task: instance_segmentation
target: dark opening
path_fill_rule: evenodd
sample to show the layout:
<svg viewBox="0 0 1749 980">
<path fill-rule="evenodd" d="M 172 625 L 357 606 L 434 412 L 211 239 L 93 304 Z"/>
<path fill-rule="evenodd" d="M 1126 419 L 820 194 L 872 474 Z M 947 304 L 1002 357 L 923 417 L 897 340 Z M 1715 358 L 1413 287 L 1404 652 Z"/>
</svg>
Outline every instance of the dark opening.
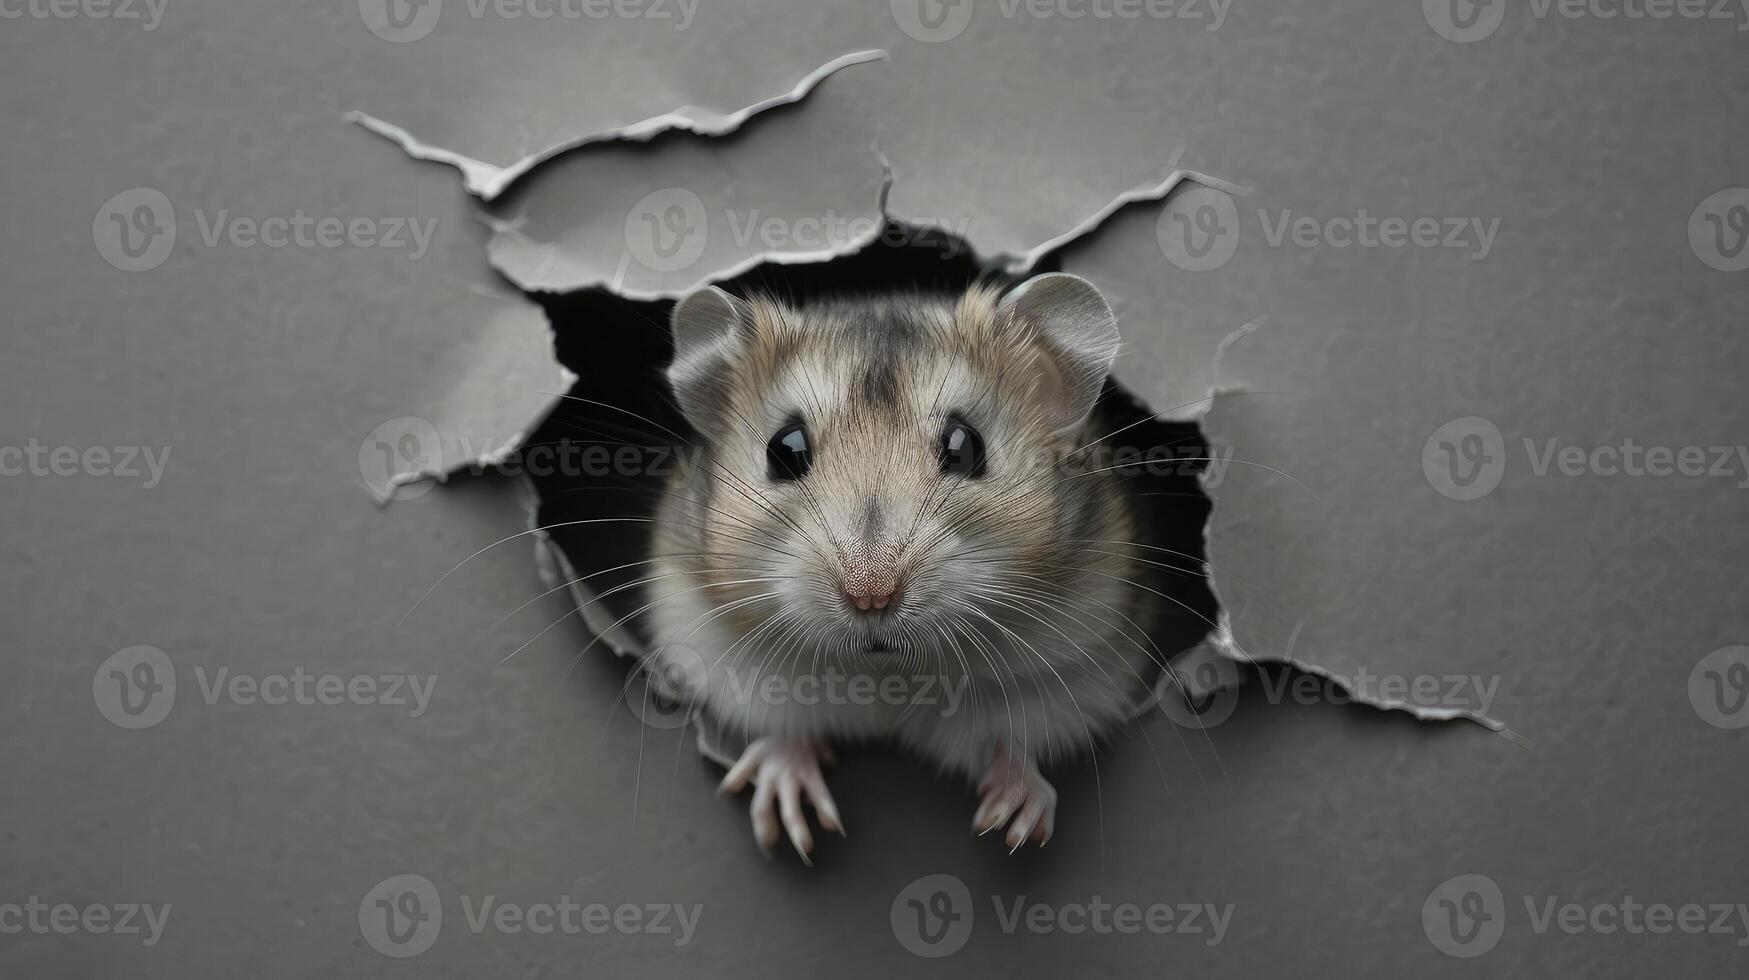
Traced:
<svg viewBox="0 0 1749 980">
<path fill-rule="evenodd" d="M 673 403 L 663 372 L 673 353 L 667 324 L 674 301 L 631 301 L 599 288 L 563 294 L 532 293 L 553 326 L 557 358 L 579 379 L 529 439 L 522 453 L 566 452 L 623 453 L 632 466 L 607 466 L 608 473 L 555 472 L 552 467 L 526 465 L 539 497 L 538 519 L 570 564 L 616 622 L 643 606 L 639 588 L 621 588 L 644 573 L 641 567 L 613 570 L 644 557 L 651 529 L 648 523 L 567 524 L 597 518 L 650 518 L 664 482 L 671 447 L 692 442 L 696 436 Z M 1198 479 L 1211 453 L 1197 423 L 1158 420 L 1147 405 L 1110 379 L 1097 407 L 1111 430 L 1122 430 L 1110 441 L 1141 462 L 1119 474 L 1144 518 L 1140 542 L 1162 550 L 1151 552 L 1154 587 L 1166 595 L 1153 639 L 1167 658 L 1200 642 L 1216 619 L 1217 603 L 1206 574 L 1204 531 L 1211 505 Z M 759 291 L 800 304 L 823 296 L 867 294 L 890 290 L 960 292 L 978 281 L 1008 282 L 1009 278 L 985 265 L 967 244 L 946 232 L 893 225 L 874 244 L 854 254 L 811 265 L 764 264 L 721 286 L 736 294 Z M 641 615 L 625 624 L 643 638 Z M 1048 259 L 1035 272 L 1053 271 Z"/>
</svg>

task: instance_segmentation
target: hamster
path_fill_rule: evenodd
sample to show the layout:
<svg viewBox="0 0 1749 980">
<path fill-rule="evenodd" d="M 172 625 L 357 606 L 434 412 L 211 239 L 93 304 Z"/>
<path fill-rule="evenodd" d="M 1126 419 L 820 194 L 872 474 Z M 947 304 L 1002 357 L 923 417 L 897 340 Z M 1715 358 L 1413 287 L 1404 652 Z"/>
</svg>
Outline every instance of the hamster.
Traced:
<svg viewBox="0 0 1749 980">
<path fill-rule="evenodd" d="M 1128 722 L 1137 695 L 1162 660 L 1145 627 L 1152 599 L 1135 548 L 1137 517 L 1113 473 L 1089 461 L 1088 449 L 1105 437 L 1093 411 L 1120 345 L 1115 316 L 1094 285 L 1072 275 L 1046 273 L 1003 292 L 983 283 L 954 296 L 890 295 L 792 306 L 706 287 L 683 298 L 671 313 L 675 355 L 667 374 L 680 409 L 699 435 L 699 451 L 669 479 L 658 505 L 651 557 L 649 669 L 675 680 L 711 723 L 741 735 L 747 746 L 720 787 L 730 794 L 754 783 L 751 812 L 755 841 L 769 853 L 782 831 L 805 862 L 815 845 L 804 801 L 823 829 L 843 833 L 845 825 L 821 773 L 835 743 L 890 739 L 972 782 L 981 799 L 971 821 L 977 834 L 1002 828 L 1010 850 L 1053 834 L 1057 795 L 1040 767 L 1075 755 Z"/>
</svg>

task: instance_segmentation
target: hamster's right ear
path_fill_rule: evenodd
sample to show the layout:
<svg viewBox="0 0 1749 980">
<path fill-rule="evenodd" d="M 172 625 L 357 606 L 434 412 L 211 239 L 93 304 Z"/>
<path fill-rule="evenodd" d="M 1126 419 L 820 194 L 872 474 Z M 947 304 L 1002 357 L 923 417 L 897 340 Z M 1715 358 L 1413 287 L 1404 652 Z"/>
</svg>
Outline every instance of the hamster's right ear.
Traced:
<svg viewBox="0 0 1749 980">
<path fill-rule="evenodd" d="M 1068 273 L 1047 273 L 1034 277 L 1012 289 L 999 303 L 999 309 L 1032 326 L 1051 355 L 1052 367 L 1041 380 L 1049 402 L 1057 406 L 1056 421 L 1067 426 L 1080 423 L 1092 411 L 1121 344 L 1114 312 L 1095 286 L 1083 278 Z"/>
<path fill-rule="evenodd" d="M 752 311 L 747 303 L 714 286 L 707 286 L 682 298 L 673 309 L 670 322 L 676 352 L 667 373 L 676 400 L 690 423 L 701 432 L 705 432 L 716 411 L 728 398 L 729 374 L 732 362 L 752 328 Z"/>
</svg>

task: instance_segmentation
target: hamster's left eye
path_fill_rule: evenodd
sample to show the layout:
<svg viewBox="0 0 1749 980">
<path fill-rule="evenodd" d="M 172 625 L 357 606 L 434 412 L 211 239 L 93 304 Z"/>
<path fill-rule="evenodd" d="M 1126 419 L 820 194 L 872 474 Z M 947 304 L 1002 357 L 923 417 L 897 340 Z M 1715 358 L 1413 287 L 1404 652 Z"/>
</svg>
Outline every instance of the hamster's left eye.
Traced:
<svg viewBox="0 0 1749 980">
<path fill-rule="evenodd" d="M 772 437 L 767 446 L 768 472 L 772 479 L 782 481 L 800 480 L 811 468 L 812 460 L 811 442 L 805 426 L 799 423 L 792 423 L 782 428 Z"/>
<path fill-rule="evenodd" d="M 943 433 L 939 450 L 942 473 L 974 478 L 984 475 L 986 464 L 986 452 L 984 440 L 977 430 L 965 423 L 956 421 L 949 424 Z"/>
</svg>

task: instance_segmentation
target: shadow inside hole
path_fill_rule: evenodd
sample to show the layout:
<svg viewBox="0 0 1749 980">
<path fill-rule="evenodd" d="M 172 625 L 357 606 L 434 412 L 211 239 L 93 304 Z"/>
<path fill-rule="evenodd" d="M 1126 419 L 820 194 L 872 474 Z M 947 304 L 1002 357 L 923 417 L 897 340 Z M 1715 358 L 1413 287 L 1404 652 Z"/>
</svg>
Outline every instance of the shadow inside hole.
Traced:
<svg viewBox="0 0 1749 980">
<path fill-rule="evenodd" d="M 597 288 L 564 294 L 532 293 L 553 325 L 556 356 L 578 379 L 522 447 L 520 461 L 538 493 L 537 518 L 595 601 L 597 622 L 619 622 L 641 641 L 648 643 L 644 590 L 634 583 L 650 572 L 640 563 L 647 555 L 658 498 L 679 457 L 695 450 L 696 435 L 674 403 L 663 373 L 673 354 L 668 322 L 674 301 L 634 301 Z M 1207 576 L 1204 529 L 1212 505 L 1200 482 L 1210 449 L 1197 423 L 1160 420 L 1136 396 L 1109 378 L 1095 410 L 1109 435 L 1098 449 L 1097 466 L 1110 466 L 1135 504 L 1147 586 L 1161 596 L 1150 634 L 1162 661 L 1199 643 L 1213 627 L 1219 610 Z M 799 265 L 764 264 L 720 285 L 734 294 L 764 293 L 800 306 L 823 297 L 903 291 L 956 295 L 977 282 L 1015 282 L 977 257 L 968 243 L 946 232 L 892 224 L 867 249 L 825 262 Z M 1036 271 L 1051 271 L 1049 258 Z"/>
</svg>

